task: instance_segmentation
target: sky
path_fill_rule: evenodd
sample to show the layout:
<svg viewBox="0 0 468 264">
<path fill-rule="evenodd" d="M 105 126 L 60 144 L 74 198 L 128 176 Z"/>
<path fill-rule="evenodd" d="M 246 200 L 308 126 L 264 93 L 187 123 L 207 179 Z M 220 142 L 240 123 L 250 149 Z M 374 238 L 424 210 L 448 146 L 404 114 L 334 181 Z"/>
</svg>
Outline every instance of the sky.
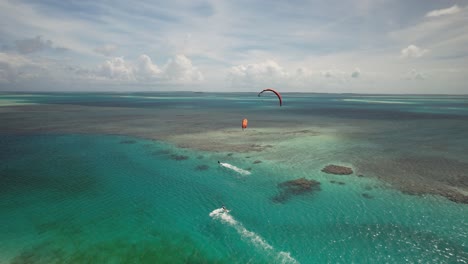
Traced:
<svg viewBox="0 0 468 264">
<path fill-rule="evenodd" d="M 468 94 L 468 1 L 436 0 L 354 0 L 272 1 L 242 0 L 232 1 L 210 0 L 128 1 L 0 0 L 0 91 L 186 91 L 255 92 L 263 88 L 275 88 L 284 92 L 420 94 Z"/>
</svg>

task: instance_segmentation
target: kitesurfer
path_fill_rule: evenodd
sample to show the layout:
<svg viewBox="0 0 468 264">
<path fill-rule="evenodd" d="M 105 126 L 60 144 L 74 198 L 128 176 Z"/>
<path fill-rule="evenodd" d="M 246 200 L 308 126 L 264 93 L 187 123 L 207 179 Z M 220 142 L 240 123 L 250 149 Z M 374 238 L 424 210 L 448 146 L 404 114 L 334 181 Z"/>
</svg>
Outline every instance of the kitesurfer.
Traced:
<svg viewBox="0 0 468 264">
<path fill-rule="evenodd" d="M 246 127 L 247 129 L 248 121 L 245 117 L 242 121 L 242 129 L 243 131 Z"/>
<path fill-rule="evenodd" d="M 222 208 L 224 212 L 227 212 L 227 208 L 223 205 L 222 204 Z"/>
<path fill-rule="evenodd" d="M 218 164 L 220 164 L 220 161 L 218 161 Z"/>
</svg>

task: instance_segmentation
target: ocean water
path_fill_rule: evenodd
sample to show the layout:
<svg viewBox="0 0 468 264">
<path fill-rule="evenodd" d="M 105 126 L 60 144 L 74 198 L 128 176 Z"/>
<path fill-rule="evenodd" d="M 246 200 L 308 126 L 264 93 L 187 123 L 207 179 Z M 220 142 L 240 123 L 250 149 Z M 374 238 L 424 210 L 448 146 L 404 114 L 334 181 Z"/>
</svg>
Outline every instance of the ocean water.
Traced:
<svg viewBox="0 0 468 264">
<path fill-rule="evenodd" d="M 468 105 L 466 96 L 387 96 L 290 94 L 284 97 L 284 105 L 280 110 L 274 97 L 255 98 L 248 94 L 157 93 L 153 94 L 4 94 L 0 98 L 9 102 L 0 108 L 1 131 L 0 138 L 0 263 L 468 263 L 468 206 L 452 201 L 442 194 L 447 190 L 455 190 L 463 195 L 466 191 L 467 133 Z M 319 186 L 303 192 L 286 188 L 281 183 L 300 178 L 321 182 Z M 351 176 L 331 175 L 320 171 L 326 164 L 338 164 L 352 167 L 356 172 Z M 239 116 L 249 116 L 249 128 L 242 132 Z M 410 189 L 419 195 L 408 195 Z M 230 212 L 220 209 L 224 204 Z"/>
</svg>

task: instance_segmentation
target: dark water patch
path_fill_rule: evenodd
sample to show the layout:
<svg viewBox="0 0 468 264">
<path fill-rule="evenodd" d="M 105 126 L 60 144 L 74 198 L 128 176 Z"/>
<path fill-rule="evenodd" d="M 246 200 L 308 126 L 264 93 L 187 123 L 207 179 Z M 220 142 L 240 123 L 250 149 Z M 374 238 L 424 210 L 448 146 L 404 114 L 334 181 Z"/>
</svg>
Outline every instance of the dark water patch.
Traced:
<svg viewBox="0 0 468 264">
<path fill-rule="evenodd" d="M 463 193 L 467 191 L 467 178 L 466 173 L 468 170 L 468 163 L 440 156 L 424 156 L 406 155 L 392 158 L 386 157 L 377 157 L 371 162 L 367 162 L 367 160 L 363 160 L 358 163 L 359 169 L 370 173 L 380 179 L 390 184 L 395 188 L 406 194 L 413 195 L 422 195 L 427 194 L 443 196 L 454 202 L 468 204 L 468 196 Z"/>
<path fill-rule="evenodd" d="M 58 220 L 54 221 L 51 221 L 39 223 L 37 223 L 34 225 L 36 232 L 40 235 L 51 231 L 52 230 L 58 230 L 63 224 L 62 220 Z"/>
<path fill-rule="evenodd" d="M 203 159 L 205 157 L 203 155 L 199 155 L 198 157 L 197 155 L 197 159 Z"/>
<path fill-rule="evenodd" d="M 319 132 L 306 129 L 307 130 L 290 131 L 281 133 L 282 135 L 286 135 L 291 136 L 291 135 L 304 136 L 304 135 L 315 136 L 321 135 L 321 133 Z M 266 145 L 269 147 L 274 147 L 271 145 Z"/>
<path fill-rule="evenodd" d="M 200 171 L 204 171 L 209 169 L 209 166 L 204 164 L 202 165 L 200 165 L 196 166 L 195 170 Z"/>
<path fill-rule="evenodd" d="M 162 150 L 158 152 L 161 154 L 167 154 L 165 155 L 170 154 L 171 154 L 171 151 L 169 150 Z"/>
<path fill-rule="evenodd" d="M 446 188 L 438 188 L 440 189 L 431 190 L 430 194 L 434 194 L 442 196 L 453 202 L 463 204 L 468 204 L 468 195 L 466 195 L 460 192 L 453 190 L 449 188 L 445 189 Z M 404 193 L 412 195 L 420 195 L 422 194 L 418 192 L 416 193 L 412 193 L 407 191 L 403 191 Z"/>
<path fill-rule="evenodd" d="M 262 162 L 261 160 L 256 160 L 252 163 L 254 164 L 258 164 Z"/>
<path fill-rule="evenodd" d="M 0 180 L 2 183 L 0 186 L 0 194 L 13 193 L 23 194 L 32 191 L 45 191 L 50 192 L 50 197 L 60 196 L 63 198 L 88 193 L 88 194 L 96 192 L 99 188 L 100 185 L 98 179 L 86 172 L 86 167 L 82 168 L 78 165 L 74 168 L 78 171 L 74 171 L 73 168 L 64 169 L 61 175 L 59 175 L 42 167 L 37 167 L 35 171 L 28 168 L 8 168 L 0 169 Z"/>
<path fill-rule="evenodd" d="M 258 144 L 251 144 L 250 147 L 251 147 L 253 151 L 257 151 L 259 152 L 264 150 L 268 148 L 272 148 L 275 146 L 268 144 L 264 145 Z"/>
<path fill-rule="evenodd" d="M 7 135 L 0 135 L 0 159 L 2 163 L 6 163 L 10 160 L 14 161 L 15 160 L 20 159 L 24 156 L 33 154 L 36 152 L 32 148 L 24 147 L 18 147 L 22 142 L 29 140 L 28 137 L 23 136 Z"/>
<path fill-rule="evenodd" d="M 398 164 L 399 170 L 403 170 L 411 174 L 426 175 L 426 177 L 444 182 L 457 184 L 455 187 L 464 187 L 457 185 L 459 184 L 466 185 L 468 179 L 466 174 L 468 171 L 468 162 L 462 162 L 444 157 L 422 156 L 409 156 L 393 159 Z"/>
<path fill-rule="evenodd" d="M 438 182 L 424 181 L 425 180 L 418 181 L 414 179 L 403 179 L 405 180 L 397 179 L 390 179 L 391 183 L 393 187 L 399 190 L 404 194 L 409 195 L 419 196 L 428 195 L 438 195 L 444 197 L 453 202 L 463 204 L 468 204 L 468 196 L 454 188 L 448 187 L 444 184 L 436 183 Z"/>
<path fill-rule="evenodd" d="M 272 201 L 276 203 L 284 203 L 294 196 L 307 194 L 308 193 L 312 193 L 321 190 L 320 186 L 320 182 L 314 180 L 310 180 L 303 178 L 298 178 L 300 179 L 291 180 L 279 183 L 277 187 L 278 187 L 280 191 L 277 195 L 272 198 Z"/>
<path fill-rule="evenodd" d="M 49 234 L 52 232 L 60 236 L 66 236 L 72 238 L 72 237 L 76 238 L 83 234 L 82 226 L 76 224 L 72 224 L 74 219 L 75 218 L 69 217 L 65 219 L 60 219 L 45 221 L 39 221 L 41 222 L 33 221 L 35 230 L 38 235 Z"/>
<path fill-rule="evenodd" d="M 354 104 L 352 105 L 338 107 L 321 105 L 312 108 L 308 107 L 297 109 L 289 109 L 288 113 L 300 115 L 313 115 L 322 117 L 325 116 L 337 118 L 352 119 L 391 120 L 396 120 L 400 121 L 409 120 L 441 120 L 445 119 L 462 120 L 468 120 L 468 116 L 466 115 L 455 113 L 451 114 L 436 112 L 428 113 L 430 112 L 413 112 L 411 108 L 404 108 L 402 107 L 389 109 L 392 106 L 377 104 L 362 106 L 362 104 Z"/>
<path fill-rule="evenodd" d="M 232 153 L 228 153 L 227 156 L 230 157 L 234 154 Z"/>
<path fill-rule="evenodd" d="M 134 144 L 138 141 L 134 140 L 122 140 L 121 139 L 120 144 Z"/>
<path fill-rule="evenodd" d="M 200 246 L 188 237 L 183 235 L 163 236 L 157 232 L 153 232 L 152 239 L 135 242 L 130 242 L 134 239 L 125 238 L 95 243 L 91 243 L 88 241 L 82 241 L 75 247 L 66 249 L 60 241 L 46 241 L 35 246 L 23 250 L 22 252 L 12 259 L 11 264 L 19 264 L 34 263 L 41 264 L 76 263 L 230 263 L 232 259 L 209 256 Z"/>
<path fill-rule="evenodd" d="M 184 155 L 181 155 L 173 154 L 169 157 L 172 157 L 170 158 L 177 161 L 181 161 L 189 159 L 189 157 Z"/>
<path fill-rule="evenodd" d="M 151 152 L 151 155 L 155 156 L 164 155 L 168 155 L 172 153 L 170 150 L 159 150 Z"/>
<path fill-rule="evenodd" d="M 467 204 L 468 204 L 468 195 L 460 194 L 462 193 L 450 192 L 444 192 L 446 193 L 442 193 L 441 195 L 452 201 L 456 203 Z"/>
<path fill-rule="evenodd" d="M 353 171 L 351 168 L 343 166 L 335 165 L 327 165 L 326 167 L 321 170 L 321 171 L 329 174 L 344 175 L 349 175 L 353 173 Z"/>
<path fill-rule="evenodd" d="M 418 184 L 413 183 L 411 184 L 407 184 L 402 186 L 400 185 L 396 185 L 402 193 L 409 195 L 413 195 L 420 196 L 429 194 L 432 195 L 438 195 L 444 197 L 453 202 L 463 204 L 468 204 L 468 196 L 452 188 L 449 188 L 444 185 L 440 185 L 434 184 L 434 185 L 423 183 Z"/>
<path fill-rule="evenodd" d="M 375 197 L 367 193 L 362 193 L 361 196 L 367 199 L 372 199 Z"/>
<path fill-rule="evenodd" d="M 268 145 L 254 144 L 250 144 L 249 146 L 248 144 L 249 151 L 261 152 L 262 151 L 268 148 L 274 147 L 272 145 Z"/>
<path fill-rule="evenodd" d="M 453 178 L 447 179 L 447 183 L 451 185 L 451 186 L 455 186 L 463 188 L 468 188 L 468 171 L 467 174 L 461 175 L 455 175 L 452 177 Z"/>
<path fill-rule="evenodd" d="M 340 181 L 331 180 L 330 183 L 335 184 L 341 185 L 345 185 L 345 183 Z"/>
</svg>

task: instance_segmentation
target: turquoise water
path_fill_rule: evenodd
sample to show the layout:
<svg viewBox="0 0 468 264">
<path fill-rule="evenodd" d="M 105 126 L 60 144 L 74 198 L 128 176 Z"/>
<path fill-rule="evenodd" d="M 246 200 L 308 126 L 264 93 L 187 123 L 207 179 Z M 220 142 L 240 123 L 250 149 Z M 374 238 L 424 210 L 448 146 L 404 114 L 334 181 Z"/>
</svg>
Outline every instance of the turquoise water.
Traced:
<svg viewBox="0 0 468 264">
<path fill-rule="evenodd" d="M 278 107 L 277 99 L 268 93 L 259 98 L 255 93 L 46 93 L 30 94 L 0 93 L 0 263 L 468 263 L 468 208 L 464 199 L 468 193 L 468 96 L 288 94 L 283 94 L 283 107 Z M 319 186 L 303 192 L 280 187 L 281 183 L 300 178 L 321 182 Z M 321 169 L 330 163 L 352 167 L 356 173 L 350 176 L 324 174 Z M 249 118 L 249 129 L 240 130 L 241 118 Z M 223 204 L 231 211 L 225 214 L 220 208 Z"/>
<path fill-rule="evenodd" d="M 127 137 L 106 135 L 4 135 L 0 138 L 2 162 L 0 166 L 2 181 L 0 192 L 0 263 L 407 263 L 468 263 L 468 207 L 437 196 L 410 196 L 385 186 L 378 179 L 329 175 L 321 172 L 320 161 L 305 168 L 267 160 L 254 165 L 255 154 L 207 152 L 179 148 L 164 142 Z M 278 183 L 302 177 L 320 181 L 320 190 L 293 196 L 280 204 L 272 199 L 283 191 L 278 188 Z M 219 166 L 218 160 L 252 172 L 247 175 Z M 226 214 L 219 211 L 223 203 L 232 211 Z M 331 183 L 330 180 L 341 181 L 343 185 Z"/>
</svg>

